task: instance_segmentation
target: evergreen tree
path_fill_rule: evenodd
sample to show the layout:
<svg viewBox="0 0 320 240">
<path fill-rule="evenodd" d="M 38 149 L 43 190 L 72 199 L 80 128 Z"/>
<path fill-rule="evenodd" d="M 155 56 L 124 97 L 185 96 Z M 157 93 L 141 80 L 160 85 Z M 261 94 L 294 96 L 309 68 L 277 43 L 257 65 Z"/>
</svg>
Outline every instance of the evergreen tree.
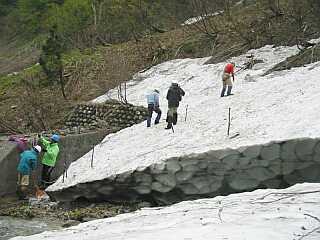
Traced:
<svg viewBox="0 0 320 240">
<path fill-rule="evenodd" d="M 61 43 L 61 42 L 57 33 L 57 28 L 55 25 L 50 31 L 49 37 L 46 42 L 42 48 L 42 52 L 40 56 L 39 62 L 43 70 L 47 77 L 48 83 L 50 84 L 59 83 L 61 87 L 62 95 L 63 93 L 64 98 L 66 98 L 64 90 L 63 73 L 62 53 L 63 49 Z"/>
</svg>

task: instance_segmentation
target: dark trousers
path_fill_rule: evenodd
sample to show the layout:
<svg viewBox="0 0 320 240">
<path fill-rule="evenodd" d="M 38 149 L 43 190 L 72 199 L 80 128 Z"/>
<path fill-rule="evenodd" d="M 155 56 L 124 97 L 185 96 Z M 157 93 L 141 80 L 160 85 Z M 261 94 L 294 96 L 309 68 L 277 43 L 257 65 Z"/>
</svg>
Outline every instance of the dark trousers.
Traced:
<svg viewBox="0 0 320 240">
<path fill-rule="evenodd" d="M 155 124 L 158 124 L 160 120 L 162 112 L 161 111 L 159 107 L 160 106 L 154 106 L 154 104 L 148 104 L 148 112 L 147 123 L 147 127 L 150 127 L 151 125 L 151 120 L 153 112 L 156 112 L 157 114 L 157 116 L 155 120 Z"/>
<path fill-rule="evenodd" d="M 224 86 L 223 87 L 221 94 L 221 96 L 222 98 L 225 94 L 226 89 L 227 91 L 227 96 L 231 95 L 232 93 L 231 94 L 232 88 L 232 86 Z M 228 87 L 228 89 L 226 88 Z"/>
<path fill-rule="evenodd" d="M 51 167 L 43 164 L 41 179 L 41 183 L 42 182 L 44 186 L 48 186 L 50 182 L 50 177 L 52 172 L 54 168 L 55 167 Z"/>
</svg>

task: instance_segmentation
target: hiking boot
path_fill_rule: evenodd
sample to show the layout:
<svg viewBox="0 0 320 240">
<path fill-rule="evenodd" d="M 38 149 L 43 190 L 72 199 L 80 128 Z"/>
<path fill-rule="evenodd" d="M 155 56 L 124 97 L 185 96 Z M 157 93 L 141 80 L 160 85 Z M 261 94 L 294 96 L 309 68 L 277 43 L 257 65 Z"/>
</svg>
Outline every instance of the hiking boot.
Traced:
<svg viewBox="0 0 320 240">
<path fill-rule="evenodd" d="M 165 129 L 167 130 L 172 129 L 172 123 L 168 123 L 167 127 Z"/>
<path fill-rule="evenodd" d="M 155 121 L 154 123 L 155 125 L 159 124 L 159 121 Z"/>
</svg>

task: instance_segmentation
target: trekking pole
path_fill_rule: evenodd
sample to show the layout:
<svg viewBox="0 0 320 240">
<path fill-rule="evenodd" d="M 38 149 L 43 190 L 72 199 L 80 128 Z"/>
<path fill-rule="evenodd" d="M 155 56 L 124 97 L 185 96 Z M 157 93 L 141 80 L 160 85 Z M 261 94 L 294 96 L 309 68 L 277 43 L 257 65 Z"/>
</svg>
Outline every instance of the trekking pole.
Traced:
<svg viewBox="0 0 320 240">
<path fill-rule="evenodd" d="M 188 109 L 188 104 L 186 107 L 185 119 L 185 123 L 187 121 Z"/>
<path fill-rule="evenodd" d="M 91 160 L 91 168 L 93 168 L 93 166 L 94 154 L 95 146 L 93 145 L 92 155 Z"/>
<path fill-rule="evenodd" d="M 175 132 L 172 124 L 171 126 L 172 132 L 174 133 Z"/>
<path fill-rule="evenodd" d="M 228 128 L 227 135 L 229 136 L 230 135 L 230 131 L 231 119 L 231 108 L 229 107 L 228 121 Z"/>
</svg>

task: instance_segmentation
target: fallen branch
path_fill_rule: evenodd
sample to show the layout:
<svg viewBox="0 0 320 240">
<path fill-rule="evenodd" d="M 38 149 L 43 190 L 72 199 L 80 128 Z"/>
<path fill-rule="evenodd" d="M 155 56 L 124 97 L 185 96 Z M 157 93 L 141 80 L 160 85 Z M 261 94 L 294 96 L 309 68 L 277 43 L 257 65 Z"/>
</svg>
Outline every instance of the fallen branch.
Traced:
<svg viewBox="0 0 320 240">
<path fill-rule="evenodd" d="M 320 222 L 320 218 L 317 217 L 309 214 L 305 214 L 303 215 L 308 216 L 318 221 L 319 222 Z"/>
<path fill-rule="evenodd" d="M 309 236 L 313 233 L 319 230 L 320 230 L 320 226 L 318 227 L 303 235 L 299 238 L 296 240 L 301 240 L 308 236 Z"/>
</svg>

